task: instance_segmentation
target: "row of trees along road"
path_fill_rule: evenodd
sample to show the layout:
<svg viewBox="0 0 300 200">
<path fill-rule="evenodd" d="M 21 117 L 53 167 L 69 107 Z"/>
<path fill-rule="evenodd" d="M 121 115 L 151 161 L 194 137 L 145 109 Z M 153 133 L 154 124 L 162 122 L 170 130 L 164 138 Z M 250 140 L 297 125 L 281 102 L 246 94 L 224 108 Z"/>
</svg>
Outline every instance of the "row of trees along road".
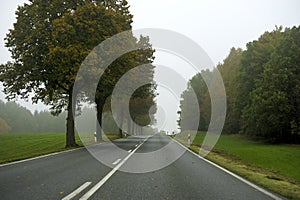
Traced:
<svg viewBox="0 0 300 200">
<path fill-rule="evenodd" d="M 300 27 L 286 28 L 284 31 L 281 27 L 277 27 L 273 32 L 266 32 L 262 35 L 258 39 L 248 43 L 246 50 L 232 48 L 229 54 L 222 64 L 218 64 L 217 67 L 221 74 L 225 85 L 227 100 L 227 114 L 223 132 L 228 133 L 240 133 L 245 134 L 254 138 L 260 138 L 272 142 L 277 142 L 300 143 L 300 137 L 300 56 Z M 195 106 L 199 106 L 201 112 L 199 126 L 199 130 L 206 131 L 210 121 L 210 96 L 202 76 L 213 77 L 209 80 L 213 80 L 214 71 L 203 71 L 192 78 L 189 82 L 187 90 L 183 92 L 182 96 L 179 125 L 183 131 L 188 129 L 190 121 L 193 120 L 193 116 L 187 114 L 193 111 Z M 193 105 L 189 103 L 192 89 L 195 91 L 198 101 L 198 105 Z"/>
<path fill-rule="evenodd" d="M 119 0 L 115 1 L 107 0 L 100 1 L 92 0 L 64 1 L 60 0 L 56 1 L 48 0 L 35 0 L 18 7 L 16 13 L 17 17 L 17 21 L 7 35 L 6 40 L 6 46 L 12 54 L 13 61 L 1 66 L 0 73 L 0 79 L 3 83 L 5 92 L 8 100 L 14 99 L 18 96 L 27 100 L 32 92 L 34 94 L 32 98 L 34 103 L 41 101 L 47 105 L 50 105 L 52 114 L 57 115 L 65 109 L 67 110 L 66 143 L 66 147 L 76 146 L 74 132 L 74 119 L 73 114 L 75 111 L 72 102 L 73 89 L 77 73 L 81 64 L 92 49 L 106 39 L 122 31 L 131 30 L 132 16 L 129 11 L 129 7 L 126 0 Z M 82 100 L 86 100 L 96 104 L 98 120 L 101 126 L 103 107 L 105 101 L 112 92 L 114 86 L 119 78 L 130 69 L 133 68 L 142 61 L 152 62 L 154 53 L 147 37 L 142 37 L 134 42 L 149 46 L 149 50 L 137 50 L 124 55 L 112 63 L 107 71 L 96 70 L 93 76 L 103 75 L 97 87 L 96 97 L 82 96 Z M 102 138 L 101 129 L 97 125 L 97 135 L 99 142 Z M 154 83 L 147 87 L 147 91 L 153 92 Z M 153 68 L 152 64 L 148 72 L 153 74 Z M 152 97 L 155 93 L 147 95 Z"/>
</svg>

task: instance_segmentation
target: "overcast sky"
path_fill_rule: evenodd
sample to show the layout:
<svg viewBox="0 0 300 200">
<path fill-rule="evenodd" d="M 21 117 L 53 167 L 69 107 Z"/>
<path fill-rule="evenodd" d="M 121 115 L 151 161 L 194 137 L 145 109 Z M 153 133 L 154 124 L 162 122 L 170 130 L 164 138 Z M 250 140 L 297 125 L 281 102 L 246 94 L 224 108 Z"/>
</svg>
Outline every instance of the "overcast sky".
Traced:
<svg viewBox="0 0 300 200">
<path fill-rule="evenodd" d="M 253 0 L 249 1 L 237 0 L 228 0 L 224 1 L 220 0 L 154 0 L 128 0 L 131 7 L 131 12 L 134 16 L 133 29 L 146 28 L 160 28 L 172 30 L 185 35 L 199 44 L 211 58 L 215 64 L 222 61 L 228 54 L 231 47 L 240 47 L 244 49 L 247 42 L 257 39 L 262 34 L 266 31 L 272 31 L 276 25 L 283 25 L 285 28 L 300 24 L 300 0 Z M 5 0 L 1 2 L 0 13 L 1 20 L 0 29 L 0 63 L 4 63 L 10 59 L 10 54 L 4 46 L 4 41 L 3 39 L 15 20 L 15 12 L 17 6 L 29 1 L 21 0 Z M 158 52 L 156 55 L 157 58 L 155 63 L 165 65 L 173 68 L 180 73 L 187 79 L 191 78 L 195 72 L 191 70 L 187 70 L 186 64 L 173 56 Z M 176 115 L 178 103 L 174 102 L 174 105 L 166 109 L 165 112 L 174 111 L 170 118 L 172 122 L 165 128 L 171 130 L 176 128 Z M 158 100 L 161 104 L 169 102 L 167 97 L 162 97 Z M 42 109 L 40 105 L 32 107 L 29 103 L 24 105 L 33 109 Z M 1 92 L 0 98 L 4 96 Z"/>
</svg>

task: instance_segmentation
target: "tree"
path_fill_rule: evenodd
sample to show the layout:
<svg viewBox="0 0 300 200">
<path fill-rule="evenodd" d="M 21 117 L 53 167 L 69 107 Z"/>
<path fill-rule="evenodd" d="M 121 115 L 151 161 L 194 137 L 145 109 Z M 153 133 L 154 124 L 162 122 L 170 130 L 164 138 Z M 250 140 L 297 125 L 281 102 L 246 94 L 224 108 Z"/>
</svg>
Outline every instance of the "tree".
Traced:
<svg viewBox="0 0 300 200">
<path fill-rule="evenodd" d="M 227 133 L 235 133 L 239 132 L 251 136 L 273 142 L 292 142 L 299 143 L 300 139 L 300 116 L 299 112 L 300 106 L 300 60 L 299 56 L 300 52 L 300 27 L 287 28 L 283 31 L 282 27 L 276 27 L 276 31 L 266 32 L 257 40 L 248 43 L 245 51 L 238 49 L 232 48 L 229 54 L 222 64 L 217 66 L 222 76 L 226 90 L 227 102 L 227 113 L 225 125 L 223 131 Z M 202 117 L 201 115 L 199 130 L 202 130 L 208 126 L 210 104 L 210 97 L 202 77 L 199 75 L 204 75 L 204 71 L 190 79 L 188 88 L 182 95 L 180 119 L 180 125 L 183 130 L 193 121 L 195 116 L 191 115 L 196 106 L 191 103 L 191 88 L 193 88 L 197 96 Z M 210 74 L 209 84 L 214 84 L 214 69 Z"/>
<path fill-rule="evenodd" d="M 95 102 L 96 106 L 97 116 L 96 131 L 97 141 L 101 141 L 102 139 L 102 126 L 103 128 L 102 120 L 102 116 L 105 103 L 112 93 L 115 85 L 117 82 L 122 76 L 124 74 L 130 69 L 135 67 L 136 66 L 132 63 L 132 59 L 129 53 L 123 55 L 115 61 L 109 66 L 107 70 L 104 71 L 99 82 L 97 86 L 96 95 L 95 97 L 90 97 L 91 101 L 91 102 Z"/>
<path fill-rule="evenodd" d="M 178 123 L 178 125 L 182 131 L 186 130 L 190 130 L 190 129 L 193 125 L 194 124 L 199 122 L 195 121 L 197 119 L 197 115 L 196 117 L 195 114 L 199 114 L 194 112 L 197 106 L 198 108 L 199 106 L 198 102 L 192 101 L 194 100 L 192 95 L 193 95 L 192 91 L 189 89 L 188 89 L 184 91 L 181 96 L 180 107 L 180 111 L 178 111 L 178 113 L 180 116 Z M 199 128 L 201 131 L 204 124 L 203 123 L 204 121 L 200 119 L 201 125 L 199 125 Z"/>
<path fill-rule="evenodd" d="M 63 112 L 58 116 L 54 116 L 48 111 L 39 111 L 41 112 L 35 111 L 33 116 L 33 120 L 35 124 L 35 129 L 32 130 L 32 132 L 42 133 L 49 132 L 64 132 L 65 130 L 65 119 L 67 115 L 67 113 Z"/>
<path fill-rule="evenodd" d="M 294 27 L 291 29 L 287 29 L 282 33 L 282 37 L 278 39 L 274 50 L 270 57 L 269 61 L 264 66 L 264 70 L 260 78 L 257 82 L 257 86 L 251 94 L 252 99 L 252 103 L 246 116 L 251 115 L 252 122 L 255 124 L 254 129 L 256 135 L 264 137 L 271 141 L 280 142 L 292 142 L 299 141 L 300 131 L 300 114 L 299 116 L 300 100 L 299 96 L 300 90 L 300 61 L 299 57 L 300 53 L 300 35 L 299 33 L 300 27 Z"/>
<path fill-rule="evenodd" d="M 146 96 L 140 97 L 135 97 L 131 98 L 129 105 L 129 108 L 130 114 L 134 122 L 141 127 L 144 127 L 148 125 L 153 125 L 154 121 L 155 122 L 154 118 L 154 114 L 155 114 L 157 110 L 155 101 L 154 100 L 154 95 L 151 95 L 151 93 Z M 133 131 L 134 132 L 140 132 L 141 135 L 142 133 L 142 128 L 141 130 Z M 138 93 L 141 91 L 137 90 L 136 93 Z M 119 132 L 120 134 L 122 133 L 120 132 Z"/>
<path fill-rule="evenodd" d="M 239 69 L 237 77 L 237 85 L 238 89 L 236 105 L 235 104 L 236 109 L 238 122 L 241 132 L 247 133 L 243 127 L 247 126 L 249 131 L 250 128 L 255 126 L 251 120 L 251 115 L 249 115 L 249 121 L 247 121 L 245 116 L 247 115 L 250 106 L 252 102 L 251 99 L 251 92 L 257 87 L 256 83 L 259 78 L 263 72 L 263 68 L 264 64 L 268 62 L 278 39 L 281 35 L 282 27 L 276 27 L 276 30 L 270 32 L 266 32 L 257 40 L 252 41 L 247 44 L 247 49 L 243 52 Z"/>
<path fill-rule="evenodd" d="M 225 122 L 223 130 L 223 132 L 228 133 L 234 134 L 239 132 L 239 115 L 238 117 L 239 112 L 237 107 L 236 107 L 238 88 L 237 75 L 240 67 L 241 59 L 243 53 L 242 49 L 238 48 L 239 49 L 231 48 L 229 55 L 226 57 L 222 64 L 219 64 L 217 67 L 219 71 L 221 74 L 225 87 L 226 91 L 227 103 L 227 113 Z"/>
<path fill-rule="evenodd" d="M 26 108 L 21 106 L 14 102 L 7 102 L 5 103 L 0 100 L 0 117 L 7 123 L 10 128 L 11 132 L 18 133 L 34 133 L 57 132 L 62 132 L 66 129 L 64 128 L 66 113 L 64 112 L 58 116 L 54 116 L 48 111 L 39 111 L 41 112 L 36 111 L 32 115 L 31 111 Z"/>
<path fill-rule="evenodd" d="M 203 131 L 207 130 L 209 125 L 210 117 L 211 113 L 210 108 L 210 97 L 208 92 L 208 88 L 206 84 L 209 84 L 212 78 L 212 72 L 208 70 L 202 70 L 201 73 L 197 74 L 189 81 L 187 90 L 184 91 L 181 96 L 180 107 L 181 110 L 178 112 L 180 115 L 179 125 L 181 128 L 181 130 L 189 130 L 197 124 L 199 123 L 198 130 Z M 198 117 L 199 113 L 194 112 L 197 110 L 201 111 L 200 112 L 200 118 Z M 203 76 L 206 76 L 207 83 L 204 81 Z M 196 122 L 197 118 L 200 120 Z M 194 93 L 196 96 L 195 98 Z"/>
<path fill-rule="evenodd" d="M 78 69 L 84 59 L 93 48 L 108 37 L 128 28 L 128 23 L 131 23 L 132 15 L 123 16 L 126 14 L 128 6 L 126 1 L 92 1 L 94 0 L 66 1 L 36 0 L 19 7 L 16 13 L 17 21 L 9 32 L 6 38 L 6 45 L 12 54 L 13 63 L 8 63 L 2 67 L 0 72 L 2 81 L 4 82 L 5 90 L 8 99 L 13 99 L 18 95 L 25 99 L 29 97 L 29 92 L 34 92 L 33 103 L 41 101 L 48 105 L 52 105 L 51 110 L 53 114 L 60 114 L 64 108 L 68 111 L 67 119 L 66 142 L 66 146 L 77 146 L 74 134 L 74 120 L 73 115 L 75 107 L 72 103 L 72 99 L 74 83 Z M 122 22 L 126 21 L 125 26 Z"/>
<path fill-rule="evenodd" d="M 0 133 L 9 133 L 11 131 L 11 127 L 9 126 L 5 120 L 0 117 Z"/>
<path fill-rule="evenodd" d="M 140 65 L 145 64 L 151 64 L 154 59 L 154 50 L 149 42 L 149 38 L 147 37 L 140 36 L 139 41 L 131 35 L 128 35 L 126 43 L 114 48 L 128 48 L 128 44 L 129 45 L 140 47 L 138 49 L 125 54 L 113 61 L 111 65 L 103 72 L 96 91 L 96 97 L 90 97 L 91 101 L 95 101 L 96 105 L 97 115 L 97 127 L 96 125 L 97 140 L 100 141 L 102 140 L 102 120 L 103 108 L 107 98 L 111 95 L 116 84 L 121 77 L 130 70 Z M 153 82 L 154 66 L 152 65 L 148 65 L 147 71 L 139 72 L 133 76 L 130 77 L 123 89 L 125 95 L 126 91 L 131 87 L 130 83 L 136 77 L 149 79 L 149 82 Z M 145 86 L 138 92 L 138 96 L 146 97 L 151 96 L 154 92 L 155 88 L 154 83 Z M 120 116 L 120 118 L 123 112 L 119 112 Z M 120 105 L 124 103 L 121 100 Z M 130 129 L 129 125 L 126 129 Z M 131 120 L 127 119 L 128 123 Z M 129 132 L 129 130 L 126 131 Z M 121 136 L 121 130 L 120 133 Z"/>
<path fill-rule="evenodd" d="M 11 131 L 14 132 L 31 132 L 36 129 L 34 128 L 36 127 L 34 121 L 32 113 L 27 109 L 26 108 L 19 105 L 14 102 L 10 102 L 4 103 L 0 101 L 0 117 L 7 122 L 7 124 L 11 127 Z"/>
</svg>

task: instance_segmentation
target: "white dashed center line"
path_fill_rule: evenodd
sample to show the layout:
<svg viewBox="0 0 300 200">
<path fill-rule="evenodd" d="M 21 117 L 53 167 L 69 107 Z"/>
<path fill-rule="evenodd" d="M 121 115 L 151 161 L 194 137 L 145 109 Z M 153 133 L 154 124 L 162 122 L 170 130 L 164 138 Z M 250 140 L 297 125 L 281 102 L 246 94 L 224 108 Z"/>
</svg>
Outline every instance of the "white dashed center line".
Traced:
<svg viewBox="0 0 300 200">
<path fill-rule="evenodd" d="M 69 200 L 76 196 L 77 195 L 91 184 L 91 182 L 87 182 L 85 183 L 78 188 L 74 191 L 62 199 L 63 200 Z"/>
<path fill-rule="evenodd" d="M 118 159 L 112 163 L 114 165 L 118 164 L 121 160 L 122 159 Z"/>
<path fill-rule="evenodd" d="M 146 139 L 140 144 L 132 151 L 133 150 L 130 150 L 130 154 L 128 155 L 113 169 L 101 180 L 93 187 L 83 196 L 79 199 L 82 200 L 86 200 L 88 199 L 110 178 L 123 164 L 137 151 L 139 147 L 143 145 L 143 144 L 149 137 Z"/>
</svg>

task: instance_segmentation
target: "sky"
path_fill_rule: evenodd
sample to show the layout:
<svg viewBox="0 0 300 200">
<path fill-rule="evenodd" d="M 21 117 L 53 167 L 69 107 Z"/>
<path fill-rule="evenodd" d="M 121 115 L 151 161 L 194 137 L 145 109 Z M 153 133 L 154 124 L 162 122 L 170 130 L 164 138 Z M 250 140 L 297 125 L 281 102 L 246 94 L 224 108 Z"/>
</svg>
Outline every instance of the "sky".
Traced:
<svg viewBox="0 0 300 200">
<path fill-rule="evenodd" d="M 239 47 L 245 49 L 247 43 L 256 39 L 266 31 L 272 31 L 276 25 L 281 25 L 284 27 L 291 27 L 300 23 L 300 0 L 294 0 L 228 0 L 224 1 L 220 0 L 188 0 L 184 1 L 180 0 L 128 0 L 131 12 L 134 16 L 133 21 L 133 29 L 148 28 L 160 28 L 175 31 L 188 37 L 200 45 L 212 60 L 216 64 L 223 61 L 228 54 L 231 47 Z M 0 13 L 1 20 L 0 29 L 0 63 L 4 63 L 10 60 L 10 54 L 4 46 L 4 38 L 9 29 L 15 21 L 15 12 L 18 5 L 22 5 L 27 0 L 5 0 L 1 2 Z M 169 98 L 168 96 L 173 94 L 160 86 L 157 91 L 161 94 L 157 99 L 159 106 L 164 108 L 162 112 L 168 122 L 165 122 L 165 129 L 171 131 L 177 128 L 176 124 L 179 101 L 178 97 Z M 167 66 L 175 70 L 185 78 L 186 82 L 196 73 L 188 64 L 178 57 L 162 52 L 156 52 L 155 64 Z M 39 110 L 46 108 L 40 104 L 31 106 L 31 102 L 19 102 L 32 110 L 38 109 Z M 0 92 L 0 98 L 3 99 L 4 94 Z"/>
</svg>

